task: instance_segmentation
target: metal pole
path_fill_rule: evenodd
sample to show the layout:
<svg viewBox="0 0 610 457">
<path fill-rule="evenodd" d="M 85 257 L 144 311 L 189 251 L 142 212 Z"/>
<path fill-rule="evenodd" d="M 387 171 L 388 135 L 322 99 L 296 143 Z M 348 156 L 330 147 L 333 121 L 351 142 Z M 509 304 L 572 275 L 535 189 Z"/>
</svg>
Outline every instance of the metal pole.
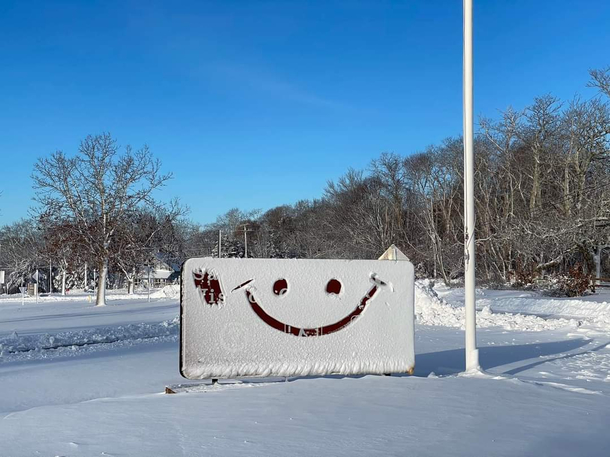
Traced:
<svg viewBox="0 0 610 457">
<path fill-rule="evenodd" d="M 597 248 L 597 253 L 595 257 L 596 269 L 596 279 L 595 284 L 598 285 L 601 283 L 601 261 L 602 249 L 603 249 L 602 245 L 598 245 Z"/>
<path fill-rule="evenodd" d="M 245 249 L 245 256 L 243 257 L 247 258 L 248 257 L 248 253 L 247 236 L 247 224 L 244 224 L 244 231 Z"/>
<path fill-rule="evenodd" d="M 150 271 L 151 269 L 149 264 L 148 269 L 148 302 L 150 302 L 150 296 L 151 280 Z"/>
<path fill-rule="evenodd" d="M 86 291 L 88 287 L 88 283 L 87 276 L 88 272 L 87 271 L 87 266 L 88 268 L 87 262 L 85 262 L 84 275 L 84 290 Z"/>
<path fill-rule="evenodd" d="M 480 369 L 478 351 L 476 347 L 476 314 L 475 291 L 475 223 L 474 188 L 473 116 L 473 45 L 472 0 L 463 0 L 463 39 L 463 110 L 464 150 L 464 246 L 465 270 L 465 344 L 466 372 Z"/>
<path fill-rule="evenodd" d="M 222 230 L 219 230 L 218 247 L 218 258 L 221 258 L 222 240 Z"/>
<path fill-rule="evenodd" d="M 49 293 L 52 293 L 52 261 L 50 258 L 49 273 Z"/>
</svg>

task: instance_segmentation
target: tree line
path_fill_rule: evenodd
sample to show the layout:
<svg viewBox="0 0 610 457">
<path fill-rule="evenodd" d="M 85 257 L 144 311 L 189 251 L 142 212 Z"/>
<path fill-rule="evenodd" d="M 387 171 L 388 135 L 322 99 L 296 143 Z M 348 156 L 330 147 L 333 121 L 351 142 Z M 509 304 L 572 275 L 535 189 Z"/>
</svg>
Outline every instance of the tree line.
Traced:
<svg viewBox="0 0 610 457">
<path fill-rule="evenodd" d="M 589 99 L 578 97 L 566 102 L 547 94 L 537 98 L 521 112 L 508 107 L 497 119 L 481 118 L 475 143 L 475 193 L 478 279 L 485 282 L 528 284 L 544 278 L 551 280 L 567 275 L 595 275 L 595 258 L 601 246 L 610 245 L 610 69 L 592 71 L 589 85 L 597 89 L 597 95 Z M 200 248 L 215 249 L 214 231 L 223 230 L 228 236 L 228 246 L 223 255 L 244 256 L 244 229 L 249 240 L 249 253 L 256 257 L 376 258 L 391 244 L 397 245 L 414 263 L 422 276 L 437 277 L 449 283 L 463 275 L 463 146 L 461 137 L 454 137 L 405 157 L 392 153 L 383 153 L 365 170 L 350 170 L 338 180 L 329 182 L 321 199 L 277 207 L 263 213 L 244 213 L 234 208 L 207 228 L 212 232 Z M 604 258 L 606 271 L 610 266 L 607 254 Z"/>
<path fill-rule="evenodd" d="M 13 287 L 26 280 L 42 264 L 53 264 L 57 283 L 82 285 L 85 263 L 97 272 L 99 283 L 131 288 L 142 266 L 160 259 L 177 266 L 187 258 L 197 256 L 246 257 L 252 257 L 281 258 L 377 258 L 391 243 L 396 245 L 415 263 L 418 274 L 451 282 L 463 275 L 463 147 L 461 137 L 453 137 L 409 156 L 383 152 L 366 170 L 349 169 L 340 179 L 329 181 L 320 198 L 260 211 L 233 209 L 204 226 L 187 219 L 186 210 L 178 201 L 162 204 L 152 196 L 170 179 L 146 147 L 135 151 L 128 147 L 121 151 L 109 133 L 85 138 L 74 158 L 59 152 L 38 161 L 32 174 L 38 205 L 33 216 L 0 229 L 0 265 L 11 267 L 10 280 Z M 551 281 L 569 274 L 593 275 L 600 246 L 610 245 L 610 69 L 590 71 L 590 86 L 597 88 L 597 96 L 563 101 L 548 94 L 537 98 L 524 110 L 507 109 L 495 118 L 480 118 L 475 145 L 477 279 L 487 282 L 525 284 L 544 278 Z M 99 287 L 97 304 L 105 302 Z"/>
</svg>

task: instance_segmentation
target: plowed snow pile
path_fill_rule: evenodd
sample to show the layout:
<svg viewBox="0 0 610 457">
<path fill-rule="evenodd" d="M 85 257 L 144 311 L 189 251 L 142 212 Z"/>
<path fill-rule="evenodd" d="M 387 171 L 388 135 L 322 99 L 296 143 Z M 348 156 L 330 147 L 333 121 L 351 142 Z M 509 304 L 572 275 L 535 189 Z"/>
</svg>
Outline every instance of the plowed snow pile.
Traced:
<svg viewBox="0 0 610 457">
<path fill-rule="evenodd" d="M 0 356 L 11 354 L 62 348 L 72 348 L 103 343 L 105 344 L 128 341 L 138 341 L 166 337 L 176 337 L 179 332 L 179 317 L 175 319 L 154 324 L 143 323 L 109 327 L 102 327 L 76 331 L 68 331 L 51 334 L 20 335 L 15 332 L 8 336 L 0 338 Z"/>
<path fill-rule="evenodd" d="M 180 285 L 167 285 L 161 289 L 151 294 L 151 298 L 161 298 L 178 299 L 180 296 Z"/>
<path fill-rule="evenodd" d="M 601 302 L 597 302 L 584 299 L 572 298 L 553 298 L 536 296 L 531 298 L 507 297 L 502 297 L 482 298 L 478 300 L 479 303 L 490 307 L 495 312 L 518 312 L 524 309 L 530 309 L 537 314 L 547 315 L 555 317 L 562 317 L 568 319 L 572 319 L 585 320 L 589 323 L 602 328 L 610 328 L 610 303 L 605 301 Z"/>
<path fill-rule="evenodd" d="M 463 307 L 455 307 L 440 298 L 434 290 L 430 281 L 424 280 L 415 282 L 415 312 L 416 322 L 423 325 L 428 325 L 464 328 L 465 316 Z M 577 328 L 580 322 L 572 319 L 544 319 L 537 316 L 507 313 L 494 313 L 489 306 L 477 311 L 477 327 L 500 327 L 510 330 L 535 331 L 552 330 L 565 327 Z"/>
</svg>

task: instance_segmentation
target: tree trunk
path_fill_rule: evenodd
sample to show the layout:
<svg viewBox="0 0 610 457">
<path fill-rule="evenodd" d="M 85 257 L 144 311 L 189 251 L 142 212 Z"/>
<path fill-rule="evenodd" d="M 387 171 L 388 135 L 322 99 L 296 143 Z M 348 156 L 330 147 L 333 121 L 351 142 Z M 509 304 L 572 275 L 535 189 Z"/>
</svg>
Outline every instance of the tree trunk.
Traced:
<svg viewBox="0 0 610 457">
<path fill-rule="evenodd" d="M 98 279 L 97 290 L 96 306 L 104 306 L 106 305 L 105 301 L 106 283 L 107 278 L 108 274 L 108 259 L 105 259 L 100 263 Z"/>
<path fill-rule="evenodd" d="M 450 287 L 450 279 L 448 276 L 444 266 L 444 259 L 442 249 L 442 245 L 438 236 L 438 234 L 436 237 L 437 241 L 436 254 L 437 252 L 438 260 L 438 266 L 440 270 L 444 282 L 446 286 Z"/>
<path fill-rule="evenodd" d="M 128 294 L 130 295 L 134 294 L 135 290 L 136 268 L 134 267 L 131 275 L 125 275 L 127 276 L 128 288 Z"/>
<path fill-rule="evenodd" d="M 540 152 L 537 146 L 533 148 L 534 164 L 532 190 L 530 197 L 530 201 L 529 205 L 530 211 L 530 217 L 534 217 L 536 206 L 540 204 L 540 196 L 541 192 L 540 185 Z"/>
<path fill-rule="evenodd" d="M 566 159 L 566 162 L 564 170 L 564 182 L 563 189 L 564 193 L 563 200 L 564 212 L 565 216 L 570 216 L 571 209 L 570 200 L 570 182 L 569 163 L 570 165 L 569 159 Z"/>
</svg>

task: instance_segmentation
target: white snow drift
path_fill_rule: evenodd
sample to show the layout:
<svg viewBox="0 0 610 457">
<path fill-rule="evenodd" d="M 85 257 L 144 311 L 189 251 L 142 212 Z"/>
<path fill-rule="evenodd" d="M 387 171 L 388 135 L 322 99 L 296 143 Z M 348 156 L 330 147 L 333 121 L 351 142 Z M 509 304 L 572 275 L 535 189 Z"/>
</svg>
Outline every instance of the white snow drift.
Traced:
<svg viewBox="0 0 610 457">
<path fill-rule="evenodd" d="M 73 348 L 81 346 L 114 343 L 122 341 L 139 341 L 149 339 L 165 337 L 176 337 L 179 333 L 179 318 L 155 324 L 131 324 L 123 326 L 104 327 L 73 331 L 27 335 L 20 335 L 16 332 L 4 337 L 0 337 L 0 356 L 4 357 L 11 354 L 50 350 L 69 347 Z"/>
<path fill-rule="evenodd" d="M 460 328 L 464 329 L 465 317 L 463 307 L 453 306 L 437 295 L 430 281 L 417 281 L 415 292 L 415 308 L 416 320 L 419 324 Z M 499 327 L 510 330 L 533 331 L 552 330 L 565 327 L 576 328 L 580 323 L 572 319 L 545 319 L 532 315 L 505 313 L 494 313 L 488 304 L 477 312 L 477 326 L 482 328 L 491 327 Z"/>
</svg>

